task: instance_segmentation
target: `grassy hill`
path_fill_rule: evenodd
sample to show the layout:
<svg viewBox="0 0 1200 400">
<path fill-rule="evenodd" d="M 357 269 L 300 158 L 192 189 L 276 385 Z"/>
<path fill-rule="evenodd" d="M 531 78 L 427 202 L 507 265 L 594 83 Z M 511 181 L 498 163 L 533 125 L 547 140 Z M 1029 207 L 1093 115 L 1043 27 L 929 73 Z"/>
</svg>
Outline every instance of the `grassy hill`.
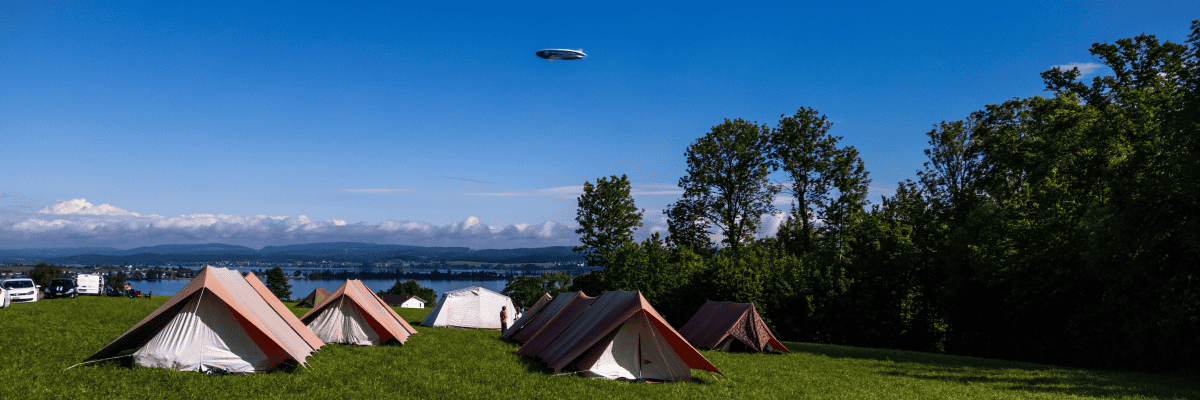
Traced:
<svg viewBox="0 0 1200 400">
<path fill-rule="evenodd" d="M 78 299 L 47 300 L 0 310 L 0 398 L 67 398 L 211 398 L 234 397 L 293 399 L 306 398 L 619 398 L 890 399 L 903 398 L 1004 399 L 1113 398 L 1200 399 L 1200 385 L 1195 377 L 1066 368 L 1044 365 L 880 349 L 872 349 L 784 342 L 795 353 L 782 355 L 735 354 L 701 351 L 727 376 L 717 379 L 705 372 L 693 371 L 693 382 L 642 384 L 552 375 L 543 365 L 516 354 L 518 344 L 498 339 L 497 331 L 418 327 L 419 332 L 404 346 L 362 347 L 328 345 L 308 359 L 308 367 L 289 372 L 212 377 L 199 373 L 125 366 L 114 360 L 66 369 L 87 358 L 165 302 L 167 298 L 143 299 L 82 297 Z M 405 319 L 416 325 L 429 310 L 397 309 Z M 292 309 L 299 316 L 308 309 Z"/>
</svg>

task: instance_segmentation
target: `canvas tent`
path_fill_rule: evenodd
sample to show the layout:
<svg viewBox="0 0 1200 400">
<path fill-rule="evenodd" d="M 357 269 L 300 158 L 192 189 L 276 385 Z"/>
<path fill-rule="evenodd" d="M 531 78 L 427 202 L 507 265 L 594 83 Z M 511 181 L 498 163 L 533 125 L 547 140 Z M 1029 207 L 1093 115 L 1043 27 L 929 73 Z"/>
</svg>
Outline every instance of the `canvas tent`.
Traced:
<svg viewBox="0 0 1200 400">
<path fill-rule="evenodd" d="M 297 307 L 309 308 L 313 307 L 318 304 L 328 296 L 330 295 L 330 292 L 324 288 L 316 288 L 308 295 L 301 300 L 296 306 Z"/>
<path fill-rule="evenodd" d="M 495 329 L 501 329 L 500 313 L 502 306 L 507 308 L 507 323 L 511 326 L 515 319 L 516 310 L 512 301 L 509 297 L 481 287 L 470 287 L 443 293 L 436 306 L 420 324 L 424 326 Z"/>
<path fill-rule="evenodd" d="M 532 320 L 553 298 L 548 293 L 544 293 L 543 296 L 538 299 L 531 308 L 525 311 L 520 318 L 515 321 L 509 328 L 508 330 L 502 333 L 501 337 L 507 339 L 522 329 L 522 327 Z"/>
<path fill-rule="evenodd" d="M 393 339 L 403 344 L 416 331 L 380 298 L 359 280 L 348 280 L 300 319 L 317 336 L 326 342 L 369 346 L 384 344 Z"/>
<path fill-rule="evenodd" d="M 521 330 L 511 335 L 511 338 L 521 343 L 525 343 L 539 332 L 560 314 L 562 310 L 578 298 L 592 299 L 584 295 L 583 291 L 575 292 L 562 293 L 554 297 L 551 302 L 544 307 L 540 312 L 529 321 L 523 325 Z M 578 313 L 567 313 L 575 316 Z"/>
<path fill-rule="evenodd" d="M 204 371 L 216 369 L 237 373 L 269 371 L 290 358 L 303 366 L 308 356 L 325 344 L 307 328 L 252 274 L 244 277 L 235 270 L 207 267 L 187 285 L 156 310 L 87 360 L 97 360 L 112 357 L 127 350 L 138 349 L 132 355 L 134 365 L 163 368 L 185 371 Z"/>
<path fill-rule="evenodd" d="M 765 351 L 775 351 L 790 352 L 770 331 L 752 303 L 744 303 L 707 301 L 697 312 L 680 330 L 684 338 L 697 347 L 706 349 L 727 351 L 734 350 L 743 350 L 761 353 Z"/>
<path fill-rule="evenodd" d="M 588 376 L 616 379 L 671 381 L 691 379 L 691 369 L 699 369 L 716 373 L 722 373 L 691 346 L 661 317 L 638 291 L 610 291 L 593 299 L 578 293 L 573 295 L 574 299 L 522 346 L 518 353 L 541 360 L 556 372 L 569 368 Z"/>
</svg>

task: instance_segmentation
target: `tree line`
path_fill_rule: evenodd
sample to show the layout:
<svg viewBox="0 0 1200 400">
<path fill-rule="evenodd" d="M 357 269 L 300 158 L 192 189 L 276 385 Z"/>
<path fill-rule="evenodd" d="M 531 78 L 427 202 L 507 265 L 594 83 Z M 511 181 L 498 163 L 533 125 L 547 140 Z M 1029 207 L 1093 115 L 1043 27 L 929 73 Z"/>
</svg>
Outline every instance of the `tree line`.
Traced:
<svg viewBox="0 0 1200 400">
<path fill-rule="evenodd" d="M 1049 94 L 988 105 L 961 120 L 937 123 L 928 134 L 927 160 L 915 178 L 898 183 L 895 193 L 874 204 L 867 199 L 868 173 L 854 146 L 842 146 L 827 117 L 810 107 L 782 117 L 774 127 L 738 119 L 724 121 L 686 148 L 687 174 L 678 180 L 684 195 L 666 209 L 669 235 L 633 240 L 644 213 L 634 202 L 628 177 L 615 175 L 585 182 L 577 213 L 581 245 L 575 248 L 599 271 L 575 278 L 569 287 L 595 296 L 606 290 L 639 290 L 673 324 L 680 327 L 706 300 L 751 301 L 783 340 L 903 349 L 1086 366 L 1174 370 L 1200 368 L 1200 97 L 1200 21 L 1193 21 L 1187 43 L 1160 42 L 1153 34 L 1093 45 L 1089 51 L 1113 72 L 1084 81 L 1078 70 L 1052 69 L 1040 74 Z M 533 291 L 564 286 L 547 276 L 520 284 Z M 763 235 L 763 215 L 785 215 L 776 234 Z M 777 210 L 773 204 L 781 193 L 793 198 L 789 210 Z"/>
</svg>

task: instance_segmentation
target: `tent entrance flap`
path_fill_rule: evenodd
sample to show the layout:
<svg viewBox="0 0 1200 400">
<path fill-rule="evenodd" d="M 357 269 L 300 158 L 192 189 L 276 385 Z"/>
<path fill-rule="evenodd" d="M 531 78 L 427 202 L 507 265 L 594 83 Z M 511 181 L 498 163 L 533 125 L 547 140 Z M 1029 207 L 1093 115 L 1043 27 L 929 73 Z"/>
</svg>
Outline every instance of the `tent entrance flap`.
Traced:
<svg viewBox="0 0 1200 400">
<path fill-rule="evenodd" d="M 344 295 L 337 303 L 329 306 L 322 312 L 316 316 L 308 326 L 317 335 L 327 342 L 352 344 L 357 345 L 378 345 L 380 341 L 380 336 L 372 327 L 359 311 L 359 307 L 352 302 L 346 302 Z"/>
<path fill-rule="evenodd" d="M 208 368 L 217 368 L 238 373 L 251 373 L 257 370 L 265 370 L 271 367 L 268 357 L 259 347 L 224 303 L 215 296 L 205 296 L 201 294 L 191 298 L 182 312 L 177 314 L 144 346 L 133 354 L 134 364 L 139 366 L 165 368 L 186 371 L 201 371 Z"/>
<path fill-rule="evenodd" d="M 690 368 L 675 352 L 670 350 L 670 344 L 666 342 L 643 312 L 639 312 L 611 334 L 607 336 L 582 357 L 576 367 L 587 376 L 598 377 L 609 379 L 639 379 L 665 381 L 671 381 L 690 378 Z"/>
</svg>

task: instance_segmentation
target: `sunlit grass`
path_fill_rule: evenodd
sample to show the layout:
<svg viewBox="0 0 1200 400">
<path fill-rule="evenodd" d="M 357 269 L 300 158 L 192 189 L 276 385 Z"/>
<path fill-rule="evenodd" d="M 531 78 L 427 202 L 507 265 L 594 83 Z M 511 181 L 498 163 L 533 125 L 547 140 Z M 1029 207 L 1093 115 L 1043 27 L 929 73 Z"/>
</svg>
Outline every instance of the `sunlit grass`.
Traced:
<svg viewBox="0 0 1200 400">
<path fill-rule="evenodd" d="M 47 300 L 0 310 L 0 398 L 219 398 L 226 396 L 258 398 L 451 398 L 471 396 L 489 398 L 630 398 L 861 399 L 865 398 L 962 399 L 1123 398 L 1200 399 L 1200 384 L 1195 376 L 1169 375 L 1062 368 L 1044 365 L 890 350 L 857 348 L 785 342 L 794 354 L 733 354 L 705 351 L 701 352 L 726 374 L 725 378 L 694 370 L 694 381 L 668 384 L 639 384 L 553 375 L 541 364 L 515 354 L 518 344 L 498 339 L 497 331 L 423 327 L 403 346 L 362 347 L 328 345 L 308 359 L 308 367 L 289 372 L 216 377 L 195 373 L 126 366 L 119 362 L 96 363 L 65 370 L 94 353 L 166 301 L 166 297 L 143 299 L 83 297 L 76 299 Z M 400 315 L 415 326 L 430 310 L 397 309 Z M 292 309 L 299 316 L 308 309 Z"/>
</svg>

